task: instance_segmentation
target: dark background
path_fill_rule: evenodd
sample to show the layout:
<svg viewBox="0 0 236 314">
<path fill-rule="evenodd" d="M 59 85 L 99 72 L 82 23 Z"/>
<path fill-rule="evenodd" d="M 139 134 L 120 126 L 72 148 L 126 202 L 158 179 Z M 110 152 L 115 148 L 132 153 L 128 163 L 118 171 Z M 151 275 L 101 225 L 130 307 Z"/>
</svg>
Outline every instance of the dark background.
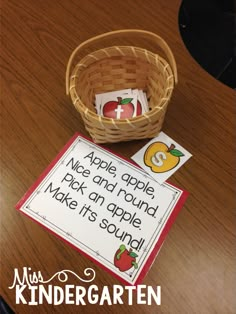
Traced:
<svg viewBox="0 0 236 314">
<path fill-rule="evenodd" d="M 236 9 L 235 0 L 184 0 L 182 3 L 179 14 L 179 19 L 180 33 L 187 48 L 193 57 L 206 71 L 225 84 L 235 89 L 236 87 Z"/>
</svg>

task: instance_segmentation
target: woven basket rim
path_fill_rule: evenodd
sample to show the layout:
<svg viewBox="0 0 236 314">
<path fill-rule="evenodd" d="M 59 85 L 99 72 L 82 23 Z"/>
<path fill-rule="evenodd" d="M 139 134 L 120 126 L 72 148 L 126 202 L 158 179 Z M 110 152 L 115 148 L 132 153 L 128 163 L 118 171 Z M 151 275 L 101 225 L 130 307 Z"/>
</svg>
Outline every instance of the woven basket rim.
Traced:
<svg viewBox="0 0 236 314">
<path fill-rule="evenodd" d="M 171 97 L 174 86 L 174 78 L 173 71 L 169 63 L 162 57 L 158 54 L 150 51 L 146 49 L 135 46 L 112 46 L 101 49 L 96 50 L 82 58 L 76 65 L 71 73 L 69 87 L 69 92 L 72 98 L 74 92 L 76 101 L 73 103 L 76 108 L 79 112 L 89 116 L 93 119 L 98 119 L 101 124 L 112 123 L 118 124 L 129 123 L 131 124 L 144 118 L 149 120 L 151 116 L 165 109 Z M 104 59 L 115 58 L 114 56 L 109 56 L 109 50 L 116 49 L 120 54 L 116 57 L 126 57 L 126 55 L 123 55 L 122 50 L 126 49 L 130 49 L 133 53 L 131 57 L 145 61 L 150 64 L 151 64 L 157 68 L 160 66 L 164 67 L 164 71 L 170 70 L 171 74 L 167 79 L 172 79 L 169 95 L 166 89 L 164 97 L 160 99 L 159 103 L 155 106 L 149 111 L 141 115 L 127 119 L 115 119 L 109 118 L 99 115 L 95 112 L 88 108 L 83 102 L 77 92 L 76 87 L 74 80 L 79 77 L 79 73 L 85 70 L 91 65 Z M 101 52 L 104 52 L 104 58 L 98 58 L 95 56 Z M 134 54 L 137 52 L 142 52 L 144 57 L 143 59 L 139 58 L 141 57 Z M 159 60 L 157 64 L 150 62 L 151 59 Z"/>
</svg>

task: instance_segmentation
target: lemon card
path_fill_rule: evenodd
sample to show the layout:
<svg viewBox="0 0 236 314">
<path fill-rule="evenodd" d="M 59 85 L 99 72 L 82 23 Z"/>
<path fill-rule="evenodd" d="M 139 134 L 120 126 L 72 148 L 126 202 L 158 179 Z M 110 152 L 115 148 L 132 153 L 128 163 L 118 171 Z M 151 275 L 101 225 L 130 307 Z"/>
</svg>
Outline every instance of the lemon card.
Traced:
<svg viewBox="0 0 236 314">
<path fill-rule="evenodd" d="M 167 234 L 186 198 L 187 192 L 169 183 L 159 184 L 141 169 L 132 163 L 95 144 L 79 134 L 75 134 L 36 182 L 16 205 L 17 209 L 82 253 L 103 268 L 126 284 L 135 285 L 140 283 L 150 268 Z"/>
<path fill-rule="evenodd" d="M 158 136 L 149 141 L 144 147 L 131 157 L 132 159 L 156 181 L 161 184 L 164 182 L 176 171 L 192 156 L 189 152 L 168 136 L 164 132 L 160 132 Z"/>
</svg>

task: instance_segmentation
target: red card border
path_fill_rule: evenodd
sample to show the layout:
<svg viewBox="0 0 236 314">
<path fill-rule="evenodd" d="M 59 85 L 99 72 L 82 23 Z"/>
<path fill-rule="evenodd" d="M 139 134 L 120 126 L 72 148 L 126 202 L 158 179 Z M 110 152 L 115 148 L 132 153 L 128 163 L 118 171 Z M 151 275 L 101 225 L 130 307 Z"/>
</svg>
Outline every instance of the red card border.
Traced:
<svg viewBox="0 0 236 314">
<path fill-rule="evenodd" d="M 172 186 L 177 188 L 182 191 L 182 193 L 169 218 L 168 217 L 168 221 L 162 231 L 158 240 L 149 257 L 146 262 L 146 263 L 134 284 L 132 284 L 121 277 L 108 268 L 88 254 L 71 243 L 61 236 L 26 213 L 20 210 L 20 209 L 30 196 L 37 188 L 39 185 L 48 174 L 58 161 L 64 154 L 69 148 L 76 139 L 76 138 L 81 137 L 96 145 L 92 140 L 77 132 L 66 144 L 58 154 L 49 165 L 38 178 L 19 201 L 16 205 L 15 208 L 48 231 L 56 236 L 78 251 L 106 271 L 111 274 L 120 281 L 126 285 L 132 285 L 136 286 L 141 283 L 155 259 L 155 258 L 163 243 L 180 210 L 185 202 L 188 196 L 188 192 L 168 182 Z M 124 157 L 114 152 L 109 149 L 102 146 L 103 149 L 108 151 L 131 164 L 139 168 L 135 162 Z"/>
</svg>

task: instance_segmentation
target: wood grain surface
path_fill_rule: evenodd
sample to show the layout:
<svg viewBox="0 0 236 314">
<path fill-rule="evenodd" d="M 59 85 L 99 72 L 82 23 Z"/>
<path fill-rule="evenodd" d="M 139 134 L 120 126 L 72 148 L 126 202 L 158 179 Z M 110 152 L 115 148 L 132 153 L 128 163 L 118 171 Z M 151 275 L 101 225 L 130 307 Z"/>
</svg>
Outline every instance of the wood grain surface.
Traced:
<svg viewBox="0 0 236 314">
<path fill-rule="evenodd" d="M 102 0 L 38 0 L 2 1 L 1 36 L 1 123 L 1 227 L 0 231 L 1 253 L 0 293 L 16 313 L 119 313 L 123 311 L 127 313 L 201 313 L 216 313 L 227 314 L 236 312 L 235 289 L 236 285 L 235 206 L 235 92 L 209 75 L 195 62 L 186 49 L 179 34 L 178 23 L 179 0 L 151 0 L 147 1 L 137 0 L 116 1 Z M 127 305 L 127 294 L 123 305 L 103 306 L 95 305 L 77 306 L 64 304 L 57 306 L 48 305 L 32 306 L 15 304 L 15 291 L 7 288 L 12 284 L 14 268 L 30 267 L 48 277 L 64 268 L 81 274 L 85 268 L 90 267 L 96 271 L 96 278 L 93 283 L 101 287 L 121 284 L 117 280 L 66 244 L 15 210 L 14 206 L 73 134 L 78 131 L 87 136 L 82 120 L 65 93 L 65 76 L 66 64 L 73 49 L 84 40 L 104 32 L 127 28 L 145 29 L 156 33 L 164 38 L 170 46 L 175 56 L 178 68 L 179 82 L 175 89 L 164 123 L 163 130 L 193 154 L 192 158 L 178 171 L 171 178 L 171 182 L 189 191 L 189 196 L 170 232 L 158 256 L 142 284 L 154 286 L 160 285 L 162 294 L 161 306 L 154 305 Z M 129 158 L 148 141 L 144 140 L 105 145 L 115 152 Z M 71 277 L 70 284 L 78 284 L 77 280 Z M 156 47 L 147 47 L 156 52 Z"/>
</svg>

